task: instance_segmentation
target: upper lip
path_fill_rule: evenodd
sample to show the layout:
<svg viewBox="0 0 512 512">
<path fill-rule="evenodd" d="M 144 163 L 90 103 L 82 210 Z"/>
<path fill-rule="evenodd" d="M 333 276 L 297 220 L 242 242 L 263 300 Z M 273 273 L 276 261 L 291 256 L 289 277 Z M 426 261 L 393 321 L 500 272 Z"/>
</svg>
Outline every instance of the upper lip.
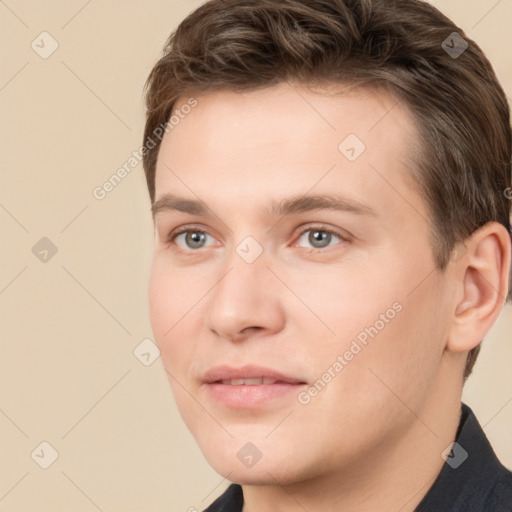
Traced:
<svg viewBox="0 0 512 512">
<path fill-rule="evenodd" d="M 277 381 L 294 384 L 303 384 L 305 381 L 282 373 L 270 368 L 254 365 L 247 365 L 237 368 L 226 365 L 221 365 L 210 368 L 202 377 L 203 382 L 209 384 L 225 380 L 238 379 L 265 378 L 273 379 Z"/>
</svg>

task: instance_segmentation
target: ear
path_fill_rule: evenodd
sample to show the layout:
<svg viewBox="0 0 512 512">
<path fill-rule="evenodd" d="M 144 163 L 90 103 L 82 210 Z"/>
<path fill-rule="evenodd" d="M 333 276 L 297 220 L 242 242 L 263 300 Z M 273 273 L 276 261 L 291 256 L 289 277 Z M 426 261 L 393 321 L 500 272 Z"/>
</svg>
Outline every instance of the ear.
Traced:
<svg viewBox="0 0 512 512">
<path fill-rule="evenodd" d="M 453 352 L 463 352 L 471 350 L 479 344 L 489 331 L 499 316 L 508 297 L 511 259 L 511 240 L 510 235 L 504 226 L 496 222 L 490 222 L 479 229 L 455 249 L 455 255 L 450 262 L 452 279 L 454 280 L 455 288 L 453 307 L 452 323 L 449 334 L 446 349 Z"/>
</svg>

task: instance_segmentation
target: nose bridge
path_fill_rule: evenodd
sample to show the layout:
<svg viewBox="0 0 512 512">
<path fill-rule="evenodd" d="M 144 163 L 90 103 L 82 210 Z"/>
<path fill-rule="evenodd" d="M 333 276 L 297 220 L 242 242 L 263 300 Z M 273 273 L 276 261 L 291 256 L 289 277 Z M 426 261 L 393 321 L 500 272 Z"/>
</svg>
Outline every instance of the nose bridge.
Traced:
<svg viewBox="0 0 512 512">
<path fill-rule="evenodd" d="M 258 252 L 253 242 L 244 240 L 232 249 L 226 259 L 224 277 L 219 281 L 215 295 L 217 300 L 221 299 L 229 302 L 232 300 L 239 300 L 241 307 L 244 303 L 257 302 L 261 293 L 269 292 L 269 286 L 268 277 L 269 271 L 267 267 L 267 259 L 262 246 Z"/>
<path fill-rule="evenodd" d="M 220 335 L 233 339 L 239 338 L 243 329 L 254 328 L 276 330 L 282 323 L 283 317 L 275 287 L 272 283 L 272 273 L 267 269 L 268 259 L 263 247 L 254 240 L 246 239 L 231 249 L 225 260 L 225 270 L 214 289 L 210 301 L 208 319 L 209 327 Z"/>
</svg>

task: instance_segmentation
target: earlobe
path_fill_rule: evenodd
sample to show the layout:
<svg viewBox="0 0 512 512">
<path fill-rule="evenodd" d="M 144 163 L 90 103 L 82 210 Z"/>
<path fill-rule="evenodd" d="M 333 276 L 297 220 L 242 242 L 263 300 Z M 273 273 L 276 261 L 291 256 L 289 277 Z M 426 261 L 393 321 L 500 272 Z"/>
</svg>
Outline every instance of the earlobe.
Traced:
<svg viewBox="0 0 512 512">
<path fill-rule="evenodd" d="M 453 275 L 456 281 L 457 292 L 454 296 L 454 304 L 452 326 L 446 349 L 455 352 L 462 352 L 471 350 L 478 345 L 487 334 L 499 316 L 503 308 L 508 292 L 510 270 L 511 244 L 510 236 L 505 227 L 499 223 L 491 222 L 482 227 L 474 233 L 465 242 L 466 252 L 464 256 L 451 264 L 457 266 L 453 271 Z"/>
</svg>

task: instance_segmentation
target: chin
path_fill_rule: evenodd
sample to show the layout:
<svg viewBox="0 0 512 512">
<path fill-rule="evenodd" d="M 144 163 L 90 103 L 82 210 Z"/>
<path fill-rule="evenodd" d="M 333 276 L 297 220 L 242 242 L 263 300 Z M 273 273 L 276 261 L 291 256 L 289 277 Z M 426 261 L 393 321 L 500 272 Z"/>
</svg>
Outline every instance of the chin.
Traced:
<svg viewBox="0 0 512 512">
<path fill-rule="evenodd" d="M 234 467 L 227 464 L 210 464 L 213 469 L 221 476 L 226 478 L 230 481 L 242 485 L 270 485 L 275 486 L 277 482 L 281 485 L 287 485 L 295 483 L 300 480 L 291 475 L 286 473 L 282 468 L 277 467 L 265 465 L 260 461 L 256 466 L 249 468 Z"/>
<path fill-rule="evenodd" d="M 305 459 L 301 458 L 302 467 L 297 464 L 296 449 L 289 454 L 285 453 L 278 449 L 270 446 L 262 447 L 259 454 L 255 447 L 258 441 L 252 446 L 250 442 L 242 443 L 231 440 L 231 443 L 227 442 L 224 450 L 217 444 L 214 449 L 211 444 L 205 449 L 200 446 L 204 457 L 212 468 L 220 475 L 235 483 L 242 485 L 276 485 L 277 481 L 281 485 L 293 484 L 315 476 L 313 471 L 309 471 L 304 467 Z M 313 469 L 314 464 L 308 466 Z"/>
</svg>

